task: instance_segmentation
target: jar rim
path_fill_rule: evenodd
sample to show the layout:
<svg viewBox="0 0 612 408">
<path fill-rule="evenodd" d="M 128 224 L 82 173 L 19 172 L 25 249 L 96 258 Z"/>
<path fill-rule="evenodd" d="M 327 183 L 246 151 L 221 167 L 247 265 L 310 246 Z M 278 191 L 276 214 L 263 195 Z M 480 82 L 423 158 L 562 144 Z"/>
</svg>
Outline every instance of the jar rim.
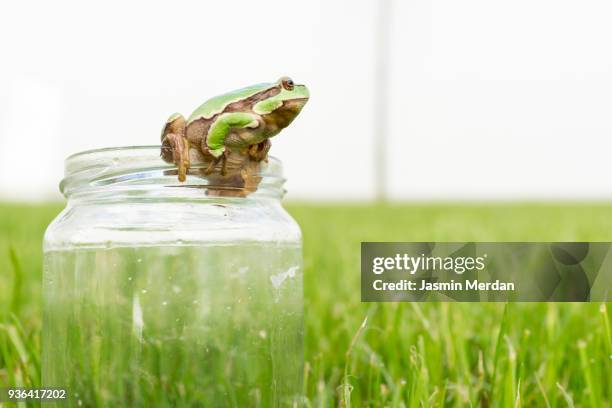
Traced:
<svg viewBox="0 0 612 408">
<path fill-rule="evenodd" d="M 60 184 L 60 191 L 68 198 L 75 195 L 98 193 L 105 191 L 142 191 L 147 190 L 151 192 L 152 187 L 186 187 L 193 191 L 194 187 L 205 188 L 227 188 L 227 186 L 216 185 L 199 171 L 207 166 L 200 164 L 192 164 L 185 182 L 178 182 L 176 166 L 163 160 L 160 156 L 161 145 L 142 145 L 138 146 L 110 147 L 86 150 L 69 155 L 65 160 L 64 171 L 64 177 Z M 269 155 L 267 161 L 262 161 L 258 170 L 253 176 L 261 179 L 256 188 L 257 192 L 263 192 L 281 197 L 284 193 L 282 187 L 284 183 L 282 163 L 278 158 Z M 173 191 L 182 190 L 181 195 L 185 195 L 185 189 L 172 188 Z M 236 187 L 230 188 L 234 190 L 242 190 Z"/>
</svg>

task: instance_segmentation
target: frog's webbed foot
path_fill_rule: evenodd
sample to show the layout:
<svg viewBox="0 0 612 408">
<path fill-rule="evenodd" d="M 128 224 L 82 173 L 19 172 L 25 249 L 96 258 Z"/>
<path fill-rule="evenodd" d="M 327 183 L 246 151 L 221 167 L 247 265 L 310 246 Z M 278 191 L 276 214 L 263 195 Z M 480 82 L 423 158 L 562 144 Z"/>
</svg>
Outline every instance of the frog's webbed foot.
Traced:
<svg viewBox="0 0 612 408">
<path fill-rule="evenodd" d="M 269 151 L 271 147 L 271 143 L 269 139 L 264 140 L 264 141 L 254 145 L 249 146 L 248 150 L 248 154 L 250 158 L 258 162 L 266 159 Z"/>
<path fill-rule="evenodd" d="M 162 145 L 160 154 L 164 161 L 175 164 L 178 168 L 178 178 L 181 182 L 185 181 L 187 171 L 190 167 L 189 150 L 189 142 L 185 135 L 185 120 L 182 115 L 175 114 L 169 118 L 162 132 Z"/>
</svg>

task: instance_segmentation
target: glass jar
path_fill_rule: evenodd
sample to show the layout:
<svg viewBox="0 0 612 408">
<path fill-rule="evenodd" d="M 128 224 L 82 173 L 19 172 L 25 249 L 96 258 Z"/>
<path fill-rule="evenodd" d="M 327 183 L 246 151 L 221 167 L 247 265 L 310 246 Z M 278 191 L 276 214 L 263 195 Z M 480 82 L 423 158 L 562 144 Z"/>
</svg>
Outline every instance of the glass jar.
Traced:
<svg viewBox="0 0 612 408">
<path fill-rule="evenodd" d="M 159 146 L 98 149 L 67 157 L 61 189 L 69 202 L 47 229 L 44 241 L 43 385 L 67 388 L 72 406 L 295 406 L 300 399 L 303 368 L 303 310 L 301 233 L 297 224 L 279 203 L 284 192 L 281 162 L 274 158 L 260 165 L 256 190 L 250 193 L 235 187 L 227 189 L 236 194 L 220 194 L 225 187 L 213 186 L 207 178 L 196 175 L 199 167 L 195 166 L 184 184 L 177 181 L 176 169 L 159 158 Z"/>
</svg>

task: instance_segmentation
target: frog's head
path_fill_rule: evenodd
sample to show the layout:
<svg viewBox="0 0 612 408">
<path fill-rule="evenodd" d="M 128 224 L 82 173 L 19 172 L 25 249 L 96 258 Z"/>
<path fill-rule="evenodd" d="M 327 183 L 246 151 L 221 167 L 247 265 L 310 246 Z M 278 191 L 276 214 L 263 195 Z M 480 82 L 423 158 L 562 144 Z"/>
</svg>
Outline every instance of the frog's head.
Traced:
<svg viewBox="0 0 612 408">
<path fill-rule="evenodd" d="M 309 92 L 306 85 L 296 84 L 288 77 L 283 77 L 271 86 L 279 90 L 270 94 L 267 98 L 260 101 L 254 105 L 253 110 L 258 114 L 262 115 L 266 123 L 275 125 L 279 131 L 287 126 L 295 119 L 309 99 Z"/>
</svg>

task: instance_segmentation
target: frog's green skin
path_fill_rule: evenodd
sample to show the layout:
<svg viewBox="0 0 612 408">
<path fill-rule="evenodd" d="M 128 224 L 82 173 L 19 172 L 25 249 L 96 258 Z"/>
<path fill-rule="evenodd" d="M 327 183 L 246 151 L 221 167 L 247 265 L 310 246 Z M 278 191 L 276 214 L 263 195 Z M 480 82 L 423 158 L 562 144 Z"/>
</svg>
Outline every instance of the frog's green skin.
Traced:
<svg viewBox="0 0 612 408">
<path fill-rule="evenodd" d="M 209 99 L 195 110 L 186 121 L 181 114 L 173 114 L 167 121 L 162 133 L 162 156 L 166 161 L 175 163 L 179 168 L 179 179 L 183 182 L 189 163 L 189 148 L 199 149 L 204 155 L 212 158 L 211 170 L 219 160 L 225 160 L 227 155 L 234 151 L 249 155 L 255 160 L 264 160 L 270 147 L 269 139 L 288 126 L 299 113 L 308 100 L 309 94 L 307 86 L 294 84 L 289 78 L 283 77 L 277 82 L 254 85 Z"/>
</svg>

